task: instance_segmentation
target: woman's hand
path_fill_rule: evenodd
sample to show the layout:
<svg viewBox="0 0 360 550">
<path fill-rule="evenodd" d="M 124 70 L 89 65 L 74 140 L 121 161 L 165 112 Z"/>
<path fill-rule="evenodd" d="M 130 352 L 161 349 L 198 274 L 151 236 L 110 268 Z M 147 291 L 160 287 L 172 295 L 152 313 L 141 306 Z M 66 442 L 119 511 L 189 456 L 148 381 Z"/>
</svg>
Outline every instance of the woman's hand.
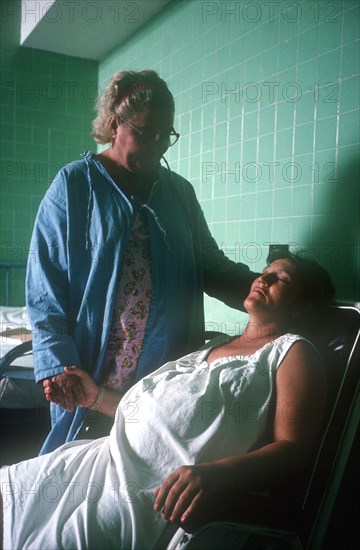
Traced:
<svg viewBox="0 0 360 550">
<path fill-rule="evenodd" d="M 183 525 L 186 523 L 197 524 L 199 525 L 208 520 L 206 519 L 207 512 L 211 513 L 211 504 L 217 491 L 216 475 L 212 470 L 211 464 L 202 465 L 186 466 L 182 466 L 178 468 L 164 480 L 161 486 L 154 491 L 155 496 L 154 507 L 155 511 L 162 511 L 162 515 L 163 519 L 172 521 Z"/>
<path fill-rule="evenodd" d="M 99 392 L 99 388 L 86 371 L 76 367 L 72 366 L 64 368 L 64 372 L 49 379 L 44 381 L 43 384 L 46 399 L 60 405 L 71 413 L 76 406 L 87 408 L 91 407 L 95 402 Z"/>
</svg>

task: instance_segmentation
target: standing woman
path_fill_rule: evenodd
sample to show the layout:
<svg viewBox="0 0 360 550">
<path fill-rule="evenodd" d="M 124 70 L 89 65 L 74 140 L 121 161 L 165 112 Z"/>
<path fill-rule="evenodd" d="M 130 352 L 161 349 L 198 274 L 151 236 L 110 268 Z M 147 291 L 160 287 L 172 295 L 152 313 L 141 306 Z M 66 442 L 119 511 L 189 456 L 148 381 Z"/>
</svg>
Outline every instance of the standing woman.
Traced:
<svg viewBox="0 0 360 550">
<path fill-rule="evenodd" d="M 74 365 L 86 370 L 96 382 L 122 395 L 132 384 L 164 363 L 201 345 L 204 335 L 203 291 L 234 307 L 241 308 L 255 274 L 242 264 L 236 264 L 224 256 L 211 235 L 191 184 L 159 163 L 169 146 L 175 144 L 179 137 L 174 128 L 174 99 L 165 82 L 153 71 L 115 73 L 98 102 L 98 114 L 93 124 L 93 135 L 96 141 L 110 146 L 100 154 L 86 152 L 83 159 L 71 163 L 60 170 L 41 203 L 35 223 L 27 269 L 27 306 L 33 329 L 33 344 L 36 380 L 52 386 L 51 418 L 52 428 L 41 453 L 51 451 L 63 443 L 81 437 L 93 438 L 107 433 L 109 428 L 97 412 L 102 393 L 88 410 L 74 406 L 82 391 L 78 379 L 64 371 L 65 366 Z M 114 400 L 114 408 L 118 401 L 118 394 Z"/>
</svg>

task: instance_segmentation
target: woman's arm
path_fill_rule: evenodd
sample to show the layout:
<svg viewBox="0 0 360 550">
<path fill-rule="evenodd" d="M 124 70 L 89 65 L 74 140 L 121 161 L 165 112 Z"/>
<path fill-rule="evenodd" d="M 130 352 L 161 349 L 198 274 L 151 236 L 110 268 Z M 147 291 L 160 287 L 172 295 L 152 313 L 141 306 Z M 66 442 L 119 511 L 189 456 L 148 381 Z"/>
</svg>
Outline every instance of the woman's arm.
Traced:
<svg viewBox="0 0 360 550">
<path fill-rule="evenodd" d="M 291 348 L 278 369 L 276 379 L 276 407 L 273 425 L 273 440 L 270 444 L 241 456 L 228 457 L 217 461 L 191 466 L 182 466 L 169 475 L 155 492 L 154 509 L 162 512 L 163 517 L 182 524 L 186 528 L 198 528 L 206 518 L 208 510 L 212 521 L 214 520 L 213 512 L 216 505 L 223 518 L 233 513 L 234 499 L 219 498 L 227 494 L 243 495 L 249 491 L 257 491 L 270 489 L 292 477 L 305 468 L 315 444 L 323 419 L 326 395 L 326 382 L 320 359 L 314 350 L 305 342 L 297 342 Z"/>
</svg>

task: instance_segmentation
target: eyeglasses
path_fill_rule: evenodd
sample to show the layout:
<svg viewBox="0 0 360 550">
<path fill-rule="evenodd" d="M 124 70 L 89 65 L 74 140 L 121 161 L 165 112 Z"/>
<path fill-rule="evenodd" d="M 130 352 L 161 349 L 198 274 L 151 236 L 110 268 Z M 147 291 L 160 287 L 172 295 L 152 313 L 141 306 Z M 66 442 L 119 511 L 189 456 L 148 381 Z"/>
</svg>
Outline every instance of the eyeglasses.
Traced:
<svg viewBox="0 0 360 550">
<path fill-rule="evenodd" d="M 154 141 L 158 139 L 163 142 L 169 147 L 173 146 L 178 140 L 181 135 L 172 128 L 170 132 L 168 131 L 162 131 L 144 127 L 138 127 L 128 122 L 128 121 L 117 115 L 116 116 L 120 121 L 128 126 L 138 135 L 140 140 L 144 143 L 149 143 Z"/>
</svg>

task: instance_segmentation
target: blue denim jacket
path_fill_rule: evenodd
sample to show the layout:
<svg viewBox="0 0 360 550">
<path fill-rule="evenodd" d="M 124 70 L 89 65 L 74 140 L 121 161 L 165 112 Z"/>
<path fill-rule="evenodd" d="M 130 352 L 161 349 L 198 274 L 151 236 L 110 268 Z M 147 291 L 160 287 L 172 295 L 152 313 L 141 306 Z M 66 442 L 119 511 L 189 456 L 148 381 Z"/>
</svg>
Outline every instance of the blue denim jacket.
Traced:
<svg viewBox="0 0 360 550">
<path fill-rule="evenodd" d="M 97 382 L 102 382 L 102 364 L 111 322 L 121 264 L 132 224 L 135 209 L 139 209 L 148 222 L 151 249 L 152 297 L 143 345 L 137 368 L 137 377 L 141 378 L 165 362 L 196 348 L 204 341 L 203 291 L 222 299 L 232 306 L 241 308 L 244 297 L 254 276 L 246 266 L 232 262 L 220 251 L 209 230 L 191 184 L 180 176 L 162 167 L 146 204 L 142 204 L 135 198 L 127 199 L 92 153 L 87 152 L 82 160 L 73 162 L 62 169 L 57 175 L 41 203 L 35 223 L 30 249 L 26 283 L 28 312 L 33 329 L 33 347 L 36 379 L 39 381 L 62 372 L 65 365 L 76 365 L 88 371 Z M 52 406 L 52 430 L 42 450 L 48 452 L 66 441 L 74 439 L 85 418 L 86 410 L 78 408 L 71 414 L 58 406 Z"/>
</svg>

